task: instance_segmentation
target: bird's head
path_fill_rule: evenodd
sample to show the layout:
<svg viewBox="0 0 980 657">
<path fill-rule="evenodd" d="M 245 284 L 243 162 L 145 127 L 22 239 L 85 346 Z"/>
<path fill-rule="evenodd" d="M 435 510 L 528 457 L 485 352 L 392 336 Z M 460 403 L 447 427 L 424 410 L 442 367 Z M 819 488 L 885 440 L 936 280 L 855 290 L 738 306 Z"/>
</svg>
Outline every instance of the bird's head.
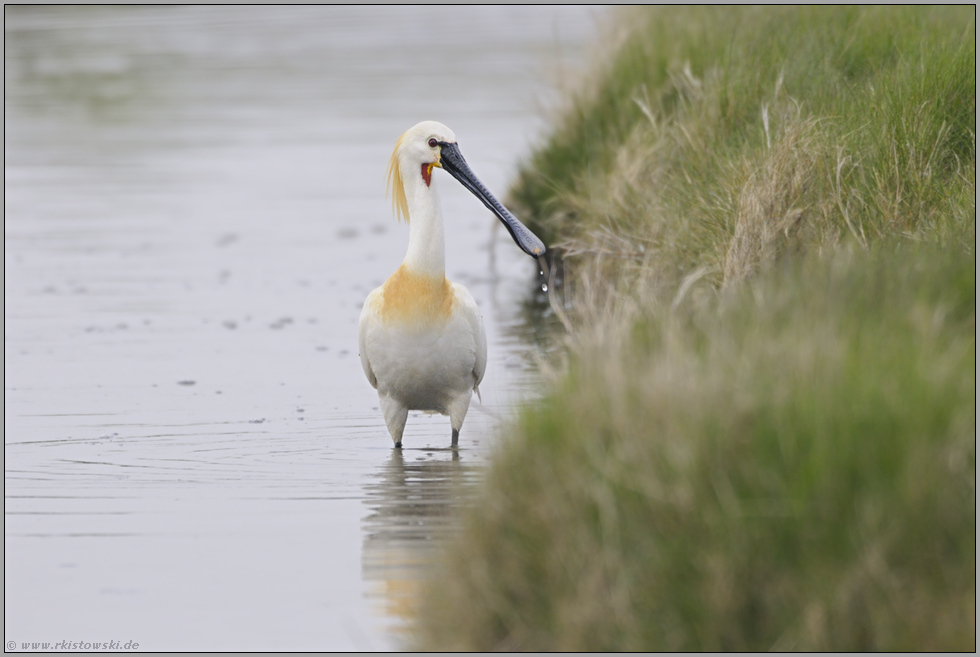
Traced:
<svg viewBox="0 0 980 657">
<path fill-rule="evenodd" d="M 436 167 L 443 168 L 481 200 L 501 221 L 522 250 L 533 257 L 541 257 L 546 251 L 545 244 L 505 208 L 483 185 L 468 166 L 457 145 L 455 134 L 443 124 L 433 121 L 423 121 L 405 132 L 398 140 L 390 160 L 388 172 L 388 183 L 397 217 L 409 219 L 408 203 L 405 191 L 405 183 L 417 184 L 418 180 L 405 180 L 406 176 L 418 176 L 427 187 L 431 185 L 432 170 Z"/>
<path fill-rule="evenodd" d="M 388 187 L 392 196 L 394 212 L 399 219 L 409 220 L 408 204 L 405 189 L 405 183 L 417 184 L 417 179 L 411 179 L 419 176 L 426 186 L 431 186 L 432 168 L 440 166 L 441 144 L 456 142 L 455 136 L 449 128 L 435 121 L 423 121 L 405 132 L 397 141 L 389 162 L 388 175 Z"/>
</svg>

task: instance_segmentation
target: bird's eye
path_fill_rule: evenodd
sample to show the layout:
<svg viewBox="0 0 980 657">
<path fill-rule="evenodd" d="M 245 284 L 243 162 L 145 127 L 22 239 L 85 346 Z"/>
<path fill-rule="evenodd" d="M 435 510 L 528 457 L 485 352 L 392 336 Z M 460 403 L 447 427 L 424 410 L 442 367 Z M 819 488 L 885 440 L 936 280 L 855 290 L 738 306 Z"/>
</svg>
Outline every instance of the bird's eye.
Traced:
<svg viewBox="0 0 980 657">
<path fill-rule="evenodd" d="M 428 145 L 432 148 L 436 147 L 438 143 L 436 139 L 431 137 L 428 141 Z"/>
</svg>

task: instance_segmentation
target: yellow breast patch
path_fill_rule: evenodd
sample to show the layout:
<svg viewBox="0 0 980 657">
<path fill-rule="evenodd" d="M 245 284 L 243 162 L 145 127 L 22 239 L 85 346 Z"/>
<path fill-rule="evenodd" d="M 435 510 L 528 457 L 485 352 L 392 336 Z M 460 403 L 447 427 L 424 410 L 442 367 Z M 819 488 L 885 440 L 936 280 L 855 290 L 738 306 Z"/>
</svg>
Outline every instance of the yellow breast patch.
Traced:
<svg viewBox="0 0 980 657">
<path fill-rule="evenodd" d="M 402 264 L 387 280 L 382 287 L 382 293 L 374 300 L 375 308 L 384 321 L 392 321 L 426 323 L 447 320 L 452 314 L 455 303 L 455 296 L 451 284 L 445 276 L 434 277 L 413 273 Z"/>
</svg>

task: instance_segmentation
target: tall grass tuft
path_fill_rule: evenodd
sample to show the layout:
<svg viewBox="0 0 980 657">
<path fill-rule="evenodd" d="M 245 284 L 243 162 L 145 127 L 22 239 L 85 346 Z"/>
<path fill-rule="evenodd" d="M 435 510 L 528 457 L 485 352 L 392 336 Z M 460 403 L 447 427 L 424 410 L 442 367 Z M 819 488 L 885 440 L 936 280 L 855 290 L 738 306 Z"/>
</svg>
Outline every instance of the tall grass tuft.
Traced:
<svg viewBox="0 0 980 657">
<path fill-rule="evenodd" d="M 975 14 L 969 7 L 673 8 L 626 10 L 608 53 L 571 99 L 548 142 L 531 155 L 511 196 L 563 259 L 564 289 L 550 300 L 567 330 L 563 364 L 552 372 L 551 390 L 506 435 L 460 538 L 446 552 L 444 568 L 420 603 L 414 648 L 457 650 L 975 650 L 976 577 Z"/>
</svg>

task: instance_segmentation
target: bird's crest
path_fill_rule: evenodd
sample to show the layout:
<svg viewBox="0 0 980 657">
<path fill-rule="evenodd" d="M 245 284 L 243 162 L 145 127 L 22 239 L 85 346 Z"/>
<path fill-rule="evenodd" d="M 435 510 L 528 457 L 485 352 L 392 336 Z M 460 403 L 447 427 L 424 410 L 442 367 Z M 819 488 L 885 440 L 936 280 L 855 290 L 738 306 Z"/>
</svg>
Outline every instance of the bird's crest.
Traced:
<svg viewBox="0 0 980 657">
<path fill-rule="evenodd" d="M 387 181 L 388 189 L 392 199 L 393 212 L 398 220 L 404 219 L 407 223 L 410 219 L 408 203 L 400 170 L 398 157 L 398 153 L 408 133 L 407 132 L 400 136 L 397 141 L 389 162 Z"/>
</svg>

